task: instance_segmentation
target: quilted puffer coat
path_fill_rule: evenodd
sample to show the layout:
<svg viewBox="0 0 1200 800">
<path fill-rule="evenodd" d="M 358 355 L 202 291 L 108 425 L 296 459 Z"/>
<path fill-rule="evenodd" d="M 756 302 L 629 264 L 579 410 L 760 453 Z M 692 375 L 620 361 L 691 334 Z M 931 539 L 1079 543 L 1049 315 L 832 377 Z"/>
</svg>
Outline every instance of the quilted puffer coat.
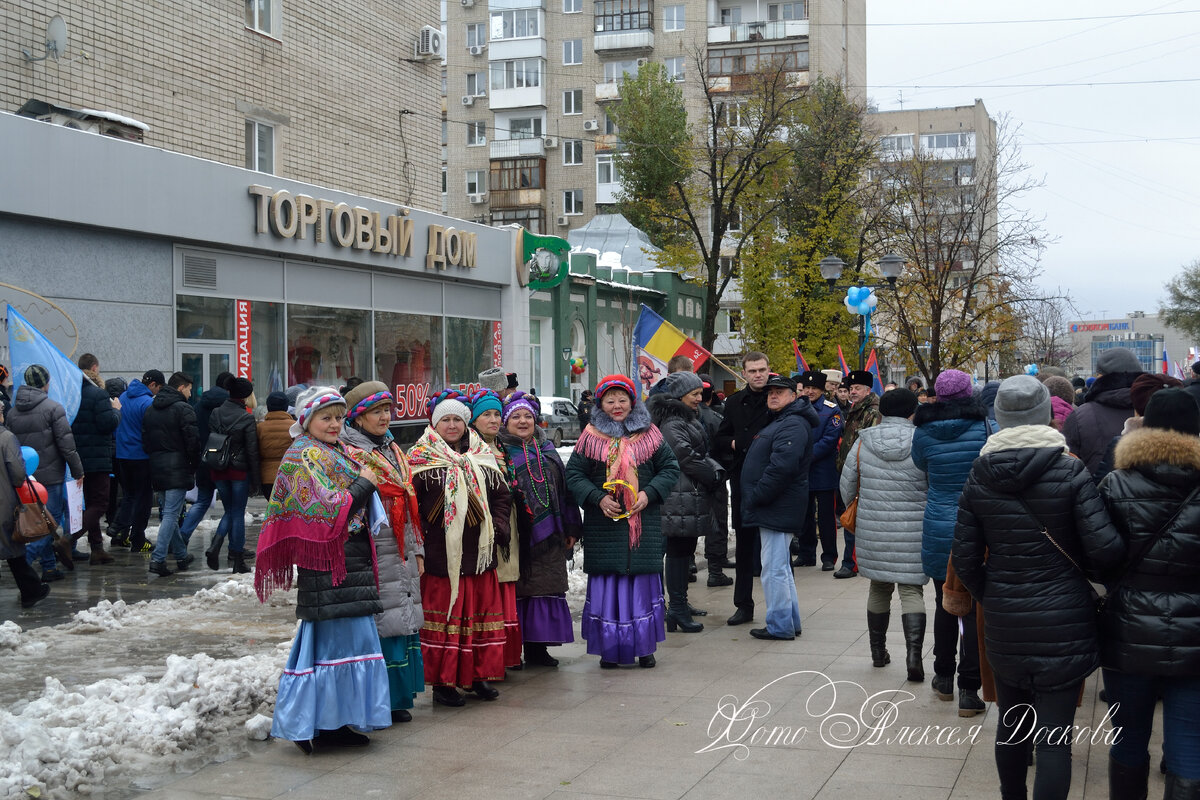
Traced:
<svg viewBox="0 0 1200 800">
<path fill-rule="evenodd" d="M 1145 556 L 1135 568 L 1111 586 L 1103 627 L 1102 666 L 1130 673 L 1179 677 L 1200 675 L 1200 499 L 1193 497 L 1184 507 L 1180 505 L 1200 483 L 1200 439 L 1173 431 L 1144 428 L 1122 437 L 1116 451 L 1116 470 L 1103 480 L 1100 491 L 1116 527 L 1129 549 L 1126 563 L 1145 548 Z M 1167 525 L 1176 510 L 1181 512 Z"/>
<path fill-rule="evenodd" d="M 987 658 L 996 676 L 1008 684 L 1030 691 L 1064 690 L 1084 679 L 1100 665 L 1095 608 L 1088 579 L 1100 580 L 1121 562 L 1126 550 L 1083 463 L 1066 452 L 1065 438 L 1048 426 L 1011 427 L 993 435 L 971 471 L 961 496 L 953 552 L 953 564 L 958 577 L 984 610 Z M 1043 534 L 1043 527 L 1087 574 L 1087 579 Z"/>
<path fill-rule="evenodd" d="M 855 552 L 860 575 L 872 580 L 895 583 L 922 585 L 929 579 L 923 570 L 921 554 L 923 524 L 927 487 L 926 474 L 912 462 L 911 454 L 914 425 L 906 418 L 885 416 L 879 425 L 860 432 L 858 441 L 848 454 L 841 477 L 840 494 L 848 503 L 856 494 L 859 498 L 855 536 Z"/>
<path fill-rule="evenodd" d="M 661 522 L 663 535 L 667 537 L 698 537 L 708 535 L 713 529 L 713 505 L 717 487 L 723 478 L 724 471 L 717 462 L 708 455 L 707 437 L 699 419 L 698 412 L 690 409 L 680 400 L 661 394 L 650 399 L 647 404 L 652 419 L 659 428 L 679 463 L 680 477 L 661 507 Z"/>
</svg>

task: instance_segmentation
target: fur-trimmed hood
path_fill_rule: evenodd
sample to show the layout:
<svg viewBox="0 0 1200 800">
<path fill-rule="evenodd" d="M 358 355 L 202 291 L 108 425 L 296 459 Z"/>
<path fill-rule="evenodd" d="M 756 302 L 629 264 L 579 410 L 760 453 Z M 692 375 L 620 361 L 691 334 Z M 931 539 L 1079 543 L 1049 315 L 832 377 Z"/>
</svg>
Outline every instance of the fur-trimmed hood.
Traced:
<svg viewBox="0 0 1200 800">
<path fill-rule="evenodd" d="M 611 438 L 618 438 L 645 430 L 652 425 L 652 421 L 644 403 L 636 400 L 631 412 L 624 422 L 619 423 L 614 420 L 597 405 L 592 411 L 590 423 L 597 431 Z"/>
<path fill-rule="evenodd" d="M 1121 437 L 1116 447 L 1114 458 L 1114 469 L 1135 469 L 1145 472 L 1156 472 L 1166 468 L 1200 472 L 1200 438 L 1171 430 L 1141 427 Z"/>
</svg>

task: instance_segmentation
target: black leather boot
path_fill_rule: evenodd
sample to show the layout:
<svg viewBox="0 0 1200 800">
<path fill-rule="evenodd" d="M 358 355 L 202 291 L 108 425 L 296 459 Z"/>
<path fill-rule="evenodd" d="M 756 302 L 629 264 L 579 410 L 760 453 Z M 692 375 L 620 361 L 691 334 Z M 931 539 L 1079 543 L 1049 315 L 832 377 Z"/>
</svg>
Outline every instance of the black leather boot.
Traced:
<svg viewBox="0 0 1200 800">
<path fill-rule="evenodd" d="M 927 619 L 926 614 L 922 612 L 902 614 L 902 626 L 905 638 L 906 648 L 906 665 L 908 673 L 908 681 L 923 683 L 925 675 L 922 662 L 922 651 Z"/>
<path fill-rule="evenodd" d="M 890 663 L 890 656 L 886 649 L 886 634 L 890 619 L 890 612 L 877 613 L 868 611 L 867 618 L 869 641 L 873 666 L 878 668 L 883 667 Z"/>
<path fill-rule="evenodd" d="M 1131 767 L 1118 762 L 1110 756 L 1108 760 L 1108 772 L 1109 794 L 1110 800 L 1146 800 L 1148 793 L 1148 777 L 1150 766 L 1149 760 L 1144 764 L 1138 767 Z"/>
<path fill-rule="evenodd" d="M 230 562 L 233 574 L 249 573 L 251 571 L 245 562 L 244 555 L 242 552 L 230 552 Z"/>
<path fill-rule="evenodd" d="M 1166 785 L 1164 793 L 1164 800 L 1200 800 L 1200 779 L 1191 779 L 1183 778 L 1168 772 L 1166 776 Z"/>
<path fill-rule="evenodd" d="M 703 631 L 703 624 L 696 622 L 692 617 L 687 600 L 687 585 L 689 569 L 689 558 L 685 557 L 668 556 L 665 560 L 664 569 L 668 599 L 668 609 L 666 615 L 666 626 L 668 631 L 673 632 L 679 629 L 687 633 Z"/>
</svg>

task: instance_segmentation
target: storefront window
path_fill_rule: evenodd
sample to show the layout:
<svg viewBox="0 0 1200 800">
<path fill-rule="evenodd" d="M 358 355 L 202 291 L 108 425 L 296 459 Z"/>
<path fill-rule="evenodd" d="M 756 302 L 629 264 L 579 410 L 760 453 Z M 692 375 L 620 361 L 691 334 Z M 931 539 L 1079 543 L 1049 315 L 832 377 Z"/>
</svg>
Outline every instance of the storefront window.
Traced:
<svg viewBox="0 0 1200 800">
<path fill-rule="evenodd" d="M 284 338 L 283 326 L 284 314 L 284 303 L 251 301 L 251 375 L 259 402 L 265 404 L 266 396 L 273 391 L 282 391 L 286 388 L 283 346 Z"/>
<path fill-rule="evenodd" d="M 287 308 L 287 341 L 288 385 L 299 384 L 341 386 L 349 377 L 356 376 L 371 380 L 372 360 L 370 351 L 371 333 L 371 311 L 289 304 Z"/>
<path fill-rule="evenodd" d="M 235 303 L 234 299 L 181 295 L 177 295 L 177 321 L 176 334 L 178 339 L 225 340 L 231 341 L 235 339 L 234 317 L 234 307 Z"/>
<path fill-rule="evenodd" d="M 487 320 L 452 318 L 446 318 L 446 364 L 445 381 L 447 385 L 470 384 L 477 383 L 479 373 L 493 366 L 493 334 L 495 322 Z"/>
<path fill-rule="evenodd" d="M 422 315 L 384 312 L 376 312 L 375 317 L 375 362 L 377 378 L 388 385 L 397 401 L 393 408 L 393 420 L 420 419 L 425 414 L 424 403 L 431 389 L 436 392 L 441 386 L 433 387 L 434 382 L 439 383 L 443 363 L 442 318 Z"/>
</svg>

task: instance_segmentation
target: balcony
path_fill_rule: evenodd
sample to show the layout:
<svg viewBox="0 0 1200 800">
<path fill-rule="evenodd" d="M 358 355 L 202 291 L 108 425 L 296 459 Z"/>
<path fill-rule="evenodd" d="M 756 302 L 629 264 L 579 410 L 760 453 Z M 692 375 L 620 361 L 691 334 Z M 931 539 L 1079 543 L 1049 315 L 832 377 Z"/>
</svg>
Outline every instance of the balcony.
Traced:
<svg viewBox="0 0 1200 800">
<path fill-rule="evenodd" d="M 504 89 L 492 89 L 489 98 L 489 108 L 493 111 L 505 109 L 532 107 L 543 107 L 547 106 L 545 87 L 540 86 L 523 87 Z"/>
<path fill-rule="evenodd" d="M 505 208 L 520 208 L 536 206 L 544 206 L 545 200 L 545 189 L 513 189 L 511 190 L 491 190 L 489 197 L 490 205 L 493 210 Z"/>
<path fill-rule="evenodd" d="M 710 26 L 708 30 L 708 44 L 714 44 L 772 40 L 804 37 L 809 35 L 809 20 L 784 20 L 782 21 L 763 21 Z"/>
<path fill-rule="evenodd" d="M 620 83 L 600 83 L 595 86 L 595 102 L 605 102 L 616 101 L 620 99 Z"/>
<path fill-rule="evenodd" d="M 532 157 L 545 158 L 544 138 L 539 137 L 500 140 L 494 140 L 490 142 L 490 160 L 525 157 Z"/>
<path fill-rule="evenodd" d="M 654 47 L 654 35 L 652 30 L 648 29 L 600 32 L 594 35 L 594 51 L 599 52 L 626 50 L 648 50 Z"/>
</svg>

